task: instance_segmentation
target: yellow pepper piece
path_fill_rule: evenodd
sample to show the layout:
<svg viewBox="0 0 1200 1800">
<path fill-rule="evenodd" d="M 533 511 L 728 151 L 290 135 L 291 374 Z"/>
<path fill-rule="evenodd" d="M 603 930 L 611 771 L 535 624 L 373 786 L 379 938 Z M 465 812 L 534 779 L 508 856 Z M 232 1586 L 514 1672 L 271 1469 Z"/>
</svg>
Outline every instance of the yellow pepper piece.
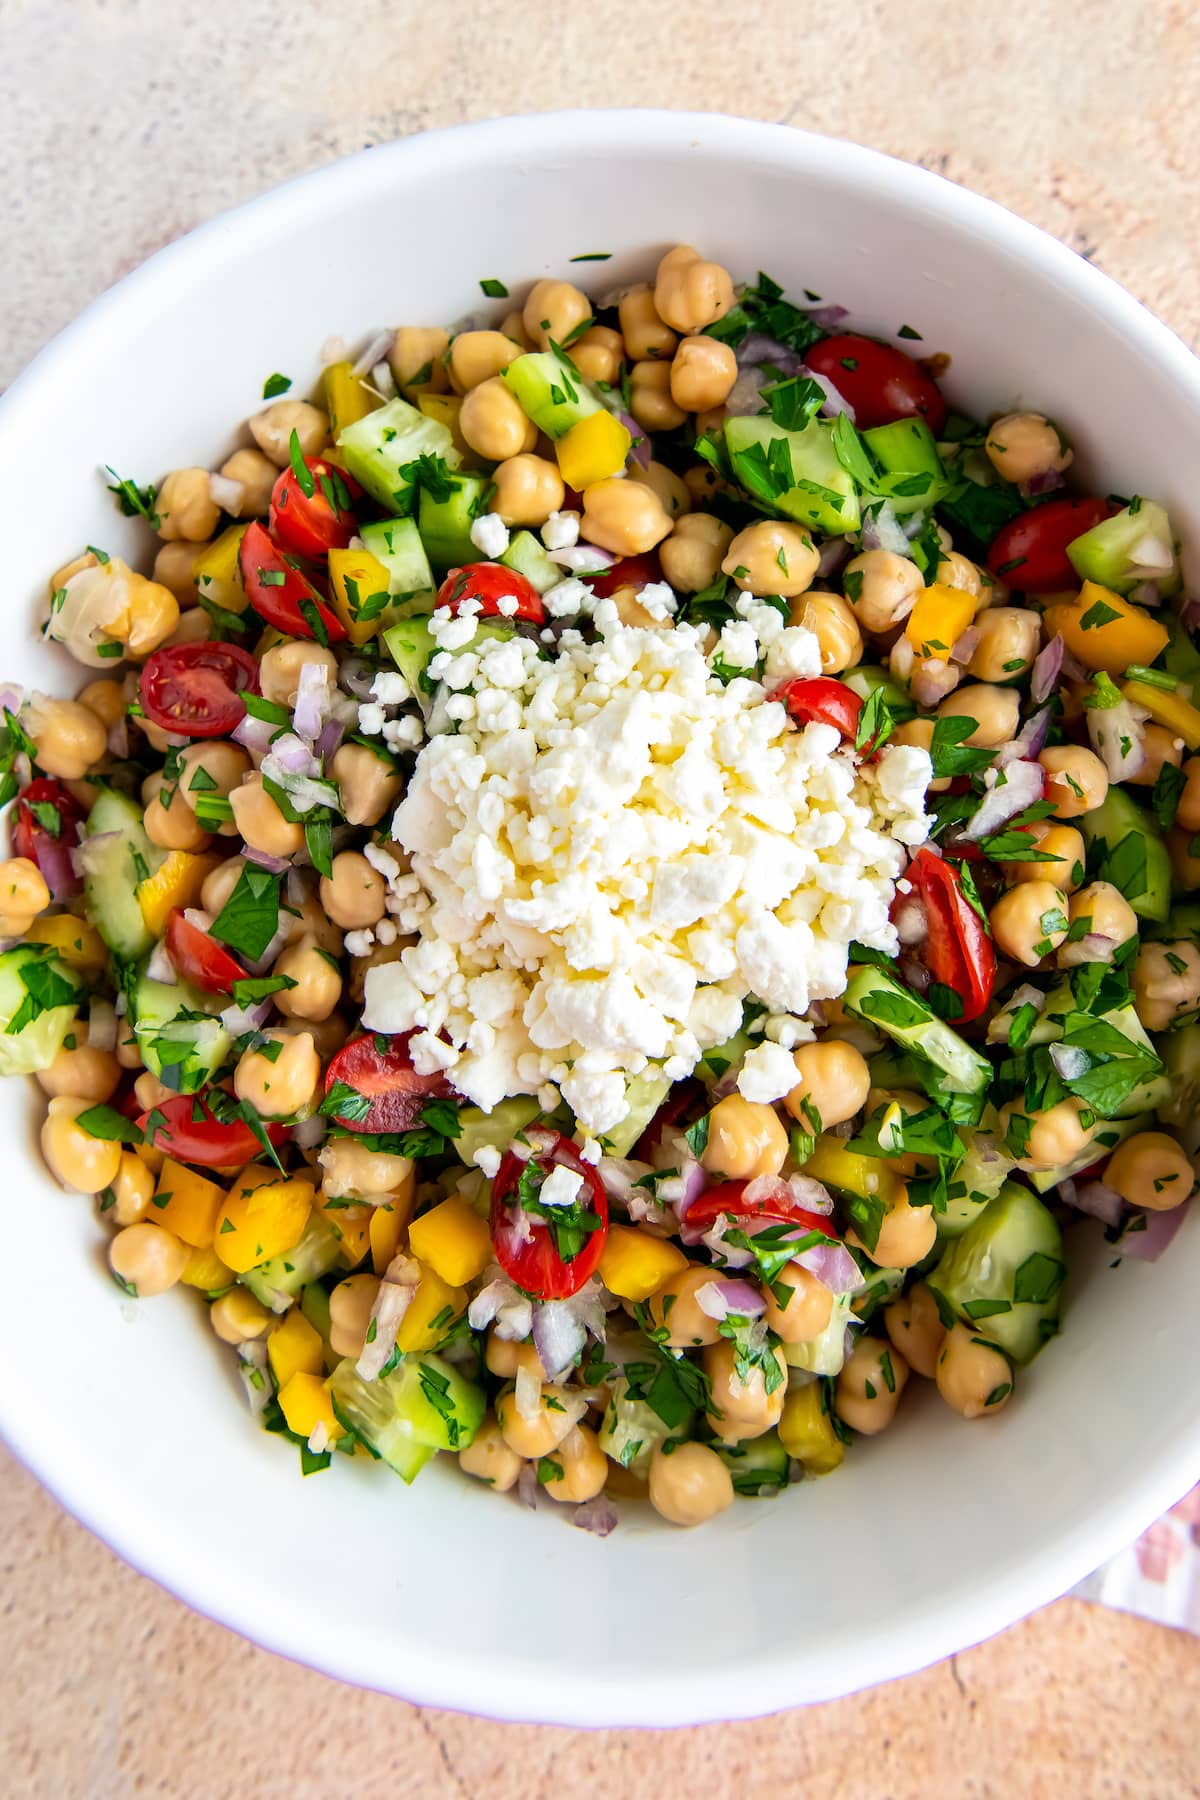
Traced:
<svg viewBox="0 0 1200 1800">
<path fill-rule="evenodd" d="M 348 1203 L 339 1197 L 327 1199 L 321 1196 L 318 1201 L 318 1208 L 340 1242 L 340 1259 L 347 1268 L 355 1268 L 365 1258 L 370 1242 L 370 1218 L 373 1208 L 366 1204 Z"/>
<path fill-rule="evenodd" d="M 844 1140 L 826 1133 L 818 1138 L 814 1149 L 803 1165 L 803 1172 L 829 1187 L 864 1196 L 879 1196 L 889 1208 L 895 1203 L 900 1183 L 898 1178 L 882 1159 L 864 1156 L 846 1149 Z"/>
<path fill-rule="evenodd" d="M 1132 664 L 1150 666 L 1170 641 L 1167 628 L 1143 608 L 1097 583 L 1085 581 L 1075 602 L 1051 605 L 1044 614 L 1047 636 L 1061 635 L 1068 651 L 1088 669 L 1120 675 Z"/>
<path fill-rule="evenodd" d="M 817 1476 L 831 1473 L 844 1460 L 845 1448 L 835 1431 L 829 1414 L 822 1411 L 822 1383 L 814 1381 L 788 1390 L 778 1428 L 780 1440 L 790 1456 L 801 1462 L 807 1474 Z"/>
<path fill-rule="evenodd" d="M 388 572 L 382 563 L 366 549 L 334 549 L 329 552 L 328 560 L 332 606 L 346 628 L 350 640 L 357 646 L 367 642 L 391 622 L 391 600 Z"/>
<path fill-rule="evenodd" d="M 411 1210 L 411 1202 L 403 1205 L 394 1198 L 388 1202 L 372 1208 L 369 1223 L 369 1234 L 373 1273 L 382 1276 L 399 1249 L 402 1232 Z"/>
<path fill-rule="evenodd" d="M 442 1342 L 455 1319 L 466 1309 L 468 1296 L 464 1289 L 448 1284 L 430 1268 L 422 1266 L 420 1281 L 401 1322 L 396 1340 L 398 1348 L 404 1353 L 429 1351 Z"/>
<path fill-rule="evenodd" d="M 325 408 L 329 416 L 331 438 L 335 439 L 343 428 L 354 423 L 382 405 L 382 399 L 359 376 L 355 375 L 350 361 L 340 361 L 326 366 L 324 373 Z"/>
<path fill-rule="evenodd" d="M 200 598 L 216 604 L 228 611 L 240 614 L 246 610 L 248 600 L 242 584 L 239 557 L 241 541 L 247 527 L 246 522 L 229 527 L 199 553 L 193 562 L 192 573 Z"/>
<path fill-rule="evenodd" d="M 167 1156 L 159 1173 L 156 1194 L 152 1197 L 153 1217 L 187 1244 L 202 1249 L 212 1246 L 218 1213 L 226 1197 L 225 1191 L 217 1184 Z"/>
<path fill-rule="evenodd" d="M 344 1433 L 336 1418 L 331 1395 L 319 1373 L 301 1370 L 292 1375 L 279 1389 L 278 1400 L 289 1430 L 307 1440 L 319 1425 L 324 1425 L 328 1439 L 333 1442 Z"/>
<path fill-rule="evenodd" d="M 678 1245 L 650 1234 L 642 1228 L 614 1224 L 610 1226 L 598 1271 L 605 1286 L 620 1297 L 634 1301 L 645 1300 L 677 1271 L 688 1266 L 688 1259 Z"/>
<path fill-rule="evenodd" d="M 975 604 L 973 596 L 964 590 L 933 583 L 920 594 L 906 624 L 906 636 L 919 658 L 946 661 L 953 646 L 966 630 L 974 616 Z"/>
<path fill-rule="evenodd" d="M 169 913 L 174 909 L 189 907 L 197 901 L 205 878 L 223 861 L 219 855 L 208 853 L 199 854 L 171 850 L 157 870 L 137 887 L 137 896 L 147 928 L 156 938 L 163 935 Z"/>
<path fill-rule="evenodd" d="M 555 447 L 559 471 L 565 483 L 580 492 L 594 483 L 612 476 L 623 467 L 633 442 L 631 434 L 622 422 L 606 411 L 600 411 L 580 421 L 559 440 Z"/>
<path fill-rule="evenodd" d="M 303 1234 L 312 1209 L 314 1190 L 307 1181 L 282 1178 L 253 1187 L 236 1183 L 218 1213 L 213 1244 L 223 1263 L 240 1274 L 294 1247 Z"/>
<path fill-rule="evenodd" d="M 231 1273 L 210 1247 L 194 1247 L 180 1279 L 183 1283 L 208 1293 L 218 1293 L 230 1287 Z"/>
<path fill-rule="evenodd" d="M 268 1332 L 267 1343 L 268 1358 L 278 1387 L 283 1388 L 297 1372 L 322 1377 L 324 1370 L 324 1346 L 320 1334 L 298 1307 L 294 1307 Z"/>
<path fill-rule="evenodd" d="M 478 469 L 485 466 L 484 459 L 474 452 L 463 436 L 460 423 L 462 396 L 421 392 L 415 396 L 415 403 L 421 413 L 443 425 L 450 431 L 455 447 L 460 453 L 462 469 Z"/>
<path fill-rule="evenodd" d="M 24 933 L 26 941 L 50 945 L 55 949 L 61 961 L 85 975 L 98 974 L 106 967 L 107 954 L 103 941 L 93 926 L 69 913 L 37 917 Z"/>
<path fill-rule="evenodd" d="M 481 1274 L 493 1255 L 488 1222 L 472 1209 L 460 1195 L 452 1195 L 431 1210 L 412 1222 L 409 1228 L 409 1241 L 412 1253 L 444 1281 L 453 1286 L 462 1286 Z"/>
<path fill-rule="evenodd" d="M 1121 691 L 1124 697 L 1150 714 L 1152 718 L 1184 741 L 1188 749 L 1194 751 L 1200 748 L 1200 710 L 1176 692 L 1160 689 L 1149 683 L 1134 678 L 1121 684 Z"/>
</svg>

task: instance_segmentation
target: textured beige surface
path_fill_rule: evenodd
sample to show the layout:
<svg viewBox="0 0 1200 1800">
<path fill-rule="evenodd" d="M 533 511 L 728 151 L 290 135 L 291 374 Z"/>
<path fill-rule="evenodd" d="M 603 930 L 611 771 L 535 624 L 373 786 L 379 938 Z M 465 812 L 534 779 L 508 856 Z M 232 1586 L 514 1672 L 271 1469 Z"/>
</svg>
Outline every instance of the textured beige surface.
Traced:
<svg viewBox="0 0 1200 1800">
<path fill-rule="evenodd" d="M 1092 256 L 1194 343 L 1200 336 L 1200 109 L 1196 6 L 1120 0 L 855 3 L 835 7 L 806 0 L 704 0 L 670 8 L 651 0 L 502 0 L 359 0 L 353 7 L 306 0 L 0 0 L 0 383 L 98 291 L 188 226 L 291 174 L 402 133 L 489 114 L 575 105 L 664 105 L 733 111 L 849 136 L 930 166 L 1002 200 Z M 1200 1650 L 1191 1639 L 1067 1601 L 948 1665 L 857 1698 L 759 1723 L 643 1735 L 500 1727 L 359 1693 L 267 1656 L 194 1615 L 116 1562 L 13 1465 L 0 1462 L 0 1600 L 6 1668 L 0 1704 L 0 1792 L 16 1795 L 339 1795 L 508 1796 L 774 1793 L 822 1796 L 1156 1796 L 1200 1793 L 1195 1702 L 1200 1698 Z"/>
</svg>

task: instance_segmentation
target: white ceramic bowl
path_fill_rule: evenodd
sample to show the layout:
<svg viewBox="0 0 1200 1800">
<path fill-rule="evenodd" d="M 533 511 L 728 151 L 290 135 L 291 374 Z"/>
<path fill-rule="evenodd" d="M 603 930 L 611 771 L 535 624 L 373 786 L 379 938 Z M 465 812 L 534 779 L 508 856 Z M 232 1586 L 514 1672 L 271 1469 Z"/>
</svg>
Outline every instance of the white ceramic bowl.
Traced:
<svg viewBox="0 0 1200 1800">
<path fill-rule="evenodd" d="M 102 1229 L 88 1202 L 55 1189 L 34 1154 L 35 1099 L 22 1083 L 0 1087 L 0 1126 L 10 1147 L 0 1194 L 0 1234 L 10 1258 L 0 1319 L 0 1423 L 14 1448 L 73 1512 L 133 1563 L 201 1610 L 268 1646 L 335 1675 L 423 1702 L 521 1720 L 659 1725 L 763 1713 L 905 1673 L 979 1639 L 1067 1589 L 1200 1478 L 1200 1227 L 1192 1217 L 1161 1264 L 1110 1269 L 1102 1245 L 1075 1243 L 1065 1332 L 1021 1382 L 1017 1401 L 994 1421 L 967 1427 L 915 1381 L 892 1433 L 856 1447 L 838 1476 L 735 1508 L 698 1534 L 629 1518 L 604 1542 L 433 1466 L 410 1491 L 384 1469 L 357 1463 L 302 1482 L 293 1451 L 251 1426 L 225 1354 L 184 1295 L 132 1306 L 103 1278 Z M 215 462 L 275 369 L 308 388 L 329 333 L 360 341 L 383 323 L 447 321 L 481 308 L 480 277 L 584 276 L 597 291 L 649 270 L 666 244 L 694 241 L 744 279 L 764 266 L 792 292 L 808 287 L 883 332 L 909 322 L 954 359 L 947 388 L 971 410 L 1033 403 L 1065 422 L 1101 484 L 1163 498 L 1186 538 L 1200 544 L 1193 447 L 1200 418 L 1200 366 L 1168 330 L 1085 261 L 1003 210 L 930 174 L 852 145 L 717 116 L 590 112 L 492 122 L 377 148 L 289 184 L 190 235 L 119 284 L 48 348 L 0 404 L 0 491 L 7 495 L 5 676 L 49 686 L 64 673 L 25 625 L 49 571 L 86 541 L 132 553 L 145 541 L 116 515 L 95 473 L 102 461 L 143 480 L 180 463 Z M 571 266 L 575 253 L 614 251 L 608 264 Z"/>
</svg>

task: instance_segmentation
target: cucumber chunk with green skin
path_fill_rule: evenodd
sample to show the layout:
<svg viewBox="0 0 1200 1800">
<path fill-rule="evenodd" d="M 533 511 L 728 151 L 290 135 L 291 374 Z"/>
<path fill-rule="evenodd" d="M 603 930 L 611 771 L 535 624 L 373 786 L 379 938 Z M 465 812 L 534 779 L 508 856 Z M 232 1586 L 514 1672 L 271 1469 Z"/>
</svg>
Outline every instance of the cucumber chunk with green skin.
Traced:
<svg viewBox="0 0 1200 1800">
<path fill-rule="evenodd" d="M 1172 878 L 1169 855 L 1153 815 L 1138 805 L 1123 788 L 1112 784 L 1103 803 L 1076 821 L 1087 845 L 1088 876 L 1111 882 L 1124 896 L 1139 918 L 1161 922 L 1167 919 L 1170 907 Z"/>
<path fill-rule="evenodd" d="M 313 1281 L 304 1286 L 300 1294 L 299 1303 L 301 1312 L 320 1334 L 324 1347 L 327 1368 L 332 1368 L 338 1359 L 331 1346 L 331 1307 L 329 1294 L 319 1281 Z"/>
<path fill-rule="evenodd" d="M 924 420 L 907 418 L 862 431 L 862 440 L 883 472 L 872 491 L 886 498 L 897 516 L 901 517 L 934 506 L 948 491 L 950 482 L 938 452 L 936 443 Z"/>
<path fill-rule="evenodd" d="M 886 670 L 872 666 L 860 666 L 837 677 L 864 701 L 869 700 L 874 692 L 881 689 L 884 704 L 895 723 L 902 723 L 916 717 L 916 707 L 910 696 L 898 685 Z"/>
<path fill-rule="evenodd" d="M 313 1211 L 298 1243 L 290 1249 L 240 1274 L 237 1279 L 267 1308 L 278 1313 L 286 1312 L 304 1287 L 332 1271 L 339 1263 L 342 1241 L 322 1214 Z"/>
<path fill-rule="evenodd" d="M 48 947 L 21 943 L 0 954 L 0 1076 L 28 1074 L 47 1068 L 55 1060 L 75 1022 L 84 987 L 78 975 Z"/>
<path fill-rule="evenodd" d="M 855 1318 L 865 1324 L 883 1307 L 898 1297 L 902 1291 L 908 1270 L 872 1265 L 866 1257 L 854 1256 L 862 1272 L 863 1287 L 851 1297 L 851 1309 Z"/>
<path fill-rule="evenodd" d="M 86 822 L 84 893 L 86 913 L 110 949 L 126 960 L 134 960 L 148 953 L 155 939 L 145 922 L 136 891 L 139 884 L 160 867 L 167 854 L 151 842 L 145 831 L 143 809 L 126 795 L 114 790 L 105 790 L 97 797 Z"/>
<path fill-rule="evenodd" d="M 1200 941 L 1200 902 L 1183 900 L 1173 905 L 1166 920 L 1162 922 L 1151 921 L 1146 923 L 1141 933 L 1142 938 L 1159 942 Z"/>
<path fill-rule="evenodd" d="M 926 1004 L 897 981 L 873 965 L 857 966 L 850 978 L 843 999 L 846 1007 L 934 1066 L 949 1091 L 968 1095 L 984 1093 L 994 1077 L 990 1062 L 934 1014 Z"/>
<path fill-rule="evenodd" d="M 502 378 L 514 395 L 528 418 L 552 439 L 560 439 L 579 422 L 605 409 L 600 397 L 567 357 L 553 351 L 528 353 L 517 358 L 502 371 Z"/>
<path fill-rule="evenodd" d="M 1164 595 L 1174 592 L 1178 585 L 1178 566 L 1171 523 L 1163 505 L 1143 498 L 1136 503 L 1136 512 L 1131 506 L 1123 509 L 1068 544 L 1066 553 L 1080 580 L 1090 580 L 1124 595 L 1141 582 L 1152 579 Z M 1164 549 L 1169 555 L 1169 564 L 1165 564 L 1161 554 Z"/>
<path fill-rule="evenodd" d="M 418 505 L 418 519 L 421 539 L 430 562 L 440 572 L 479 560 L 479 553 L 471 538 L 471 526 L 486 508 L 488 494 L 493 485 L 489 477 L 467 474 L 454 477 L 450 493 L 443 499 L 436 499 L 428 489 L 422 489 Z"/>
<path fill-rule="evenodd" d="M 489 1114 L 474 1106 L 463 1107 L 459 1113 L 459 1134 L 453 1141 L 453 1146 L 461 1161 L 469 1167 L 474 1166 L 476 1153 L 482 1148 L 489 1147 L 504 1153 L 516 1136 L 540 1114 L 541 1109 L 535 1097 L 519 1095 L 500 1101 Z"/>
<path fill-rule="evenodd" d="M 777 1493 L 790 1483 L 790 1460 L 776 1430 L 771 1430 L 754 1439 L 734 1444 L 715 1442 L 712 1446 L 730 1472 L 735 1493 L 744 1497 L 757 1497 Z"/>
<path fill-rule="evenodd" d="M 1159 660 L 1165 671 L 1179 679 L 1187 679 L 1200 684 L 1200 649 L 1190 632 L 1184 629 L 1177 619 L 1170 617 L 1160 619 L 1167 627 L 1170 635 L 1167 647 Z"/>
<path fill-rule="evenodd" d="M 364 546 L 387 570 L 389 593 L 395 596 L 411 596 L 433 592 L 434 583 L 433 575 L 416 522 L 410 517 L 364 523 L 359 529 Z"/>
<path fill-rule="evenodd" d="M 996 1198 L 1013 1168 L 1013 1160 L 994 1131 L 965 1128 L 959 1134 L 966 1148 L 966 1155 L 949 1176 L 945 1211 L 934 1215 L 939 1239 L 957 1238 L 979 1217 L 981 1208 Z"/>
<path fill-rule="evenodd" d="M 803 1343 L 779 1345 L 780 1350 L 789 1367 L 805 1370 L 814 1375 L 833 1376 L 839 1373 L 844 1363 L 846 1326 L 853 1322 L 851 1294 L 834 1295 L 830 1320 L 824 1331 L 815 1338 Z"/>
<path fill-rule="evenodd" d="M 425 673 L 428 663 L 438 649 L 428 616 L 414 616 L 387 627 L 383 634 L 383 642 L 395 665 L 426 712 L 429 708 L 432 686 Z"/>
<path fill-rule="evenodd" d="M 724 441 L 735 481 L 776 515 L 815 527 L 829 534 L 844 534 L 858 529 L 860 522 L 859 496 L 854 482 L 837 457 L 828 424 L 815 419 L 800 431 L 789 430 L 764 417 L 735 416 L 725 422 Z"/>
<path fill-rule="evenodd" d="M 472 1444 L 486 1411 L 485 1390 L 440 1357 L 430 1352 L 404 1356 L 393 1370 L 368 1382 L 358 1375 L 354 1358 L 344 1359 L 331 1374 L 329 1385 L 337 1417 L 361 1441 L 409 1483 L 438 1450 L 460 1451 Z"/>
<path fill-rule="evenodd" d="M 213 998 L 181 981 L 174 985 L 158 982 L 141 973 L 130 996 L 130 1021 L 147 1069 L 178 1093 L 194 1093 L 207 1084 L 225 1059 L 233 1040 L 212 1009 Z"/>
<path fill-rule="evenodd" d="M 674 1429 L 668 1426 L 648 1402 L 631 1397 L 627 1378 L 620 1373 L 613 1381 L 610 1396 L 598 1434 L 600 1447 L 611 1459 L 641 1478 L 647 1478 L 654 1451 L 670 1436 L 686 1436 L 691 1429 L 692 1419 Z"/>
<path fill-rule="evenodd" d="M 648 1072 L 629 1078 L 626 1089 L 626 1097 L 629 1110 L 623 1119 L 602 1136 L 601 1141 L 608 1155 L 626 1158 L 665 1100 L 673 1083 L 668 1078 Z"/>
<path fill-rule="evenodd" d="M 525 577 L 540 595 L 564 580 L 566 572 L 562 566 L 552 561 L 539 541 L 531 532 L 522 530 L 513 536 L 508 547 L 499 559 L 502 564 Z"/>
<path fill-rule="evenodd" d="M 1170 1086 L 1169 1096 L 1159 1108 L 1159 1117 L 1162 1123 L 1177 1132 L 1189 1154 L 1193 1154 L 1200 1144 L 1200 1024 L 1193 1022 L 1170 1032 L 1159 1038 L 1159 1048 L 1164 1061 Z"/>
<path fill-rule="evenodd" d="M 998 1346 L 1017 1363 L 1028 1363 L 1058 1328 L 1065 1268 L 1060 1229 L 1045 1205 L 1025 1188 L 1009 1182 L 961 1236 L 951 1243 L 926 1278 L 946 1322 L 951 1314 Z"/>
<path fill-rule="evenodd" d="M 1152 1128 L 1155 1122 L 1152 1116 L 1143 1114 L 1133 1117 L 1103 1121 L 1099 1126 L 1095 1136 L 1075 1157 L 1051 1170 L 1029 1172 L 1027 1179 L 1038 1194 L 1050 1194 L 1062 1181 L 1073 1178 L 1108 1155 L 1122 1142 L 1139 1131 Z"/>
<path fill-rule="evenodd" d="M 336 439 L 347 470 L 384 509 L 397 514 L 412 513 L 416 491 L 410 477 L 403 473 L 404 467 L 424 455 L 440 458 L 452 471 L 461 465 L 461 455 L 447 426 L 425 415 L 400 397 L 343 428 Z"/>
</svg>

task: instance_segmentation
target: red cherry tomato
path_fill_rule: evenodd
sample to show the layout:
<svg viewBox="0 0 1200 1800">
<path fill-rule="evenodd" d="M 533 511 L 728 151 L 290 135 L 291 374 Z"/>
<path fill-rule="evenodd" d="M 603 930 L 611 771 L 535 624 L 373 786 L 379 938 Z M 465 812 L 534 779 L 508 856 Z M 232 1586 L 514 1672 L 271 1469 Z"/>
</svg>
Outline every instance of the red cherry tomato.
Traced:
<svg viewBox="0 0 1200 1800">
<path fill-rule="evenodd" d="M 182 979 L 207 992 L 232 994 L 234 982 L 248 978 L 247 971 L 220 943 L 186 919 L 183 910 L 176 908 L 169 914 L 165 936 L 167 956 Z"/>
<path fill-rule="evenodd" d="M 989 1004 L 995 986 L 996 960 L 993 943 L 983 919 L 964 890 L 962 875 L 928 848 L 919 849 L 905 873 L 926 908 L 927 936 L 916 952 L 934 981 L 955 993 L 964 1010 L 954 1016 L 957 1023 L 978 1019 Z"/>
<path fill-rule="evenodd" d="M 528 1165 L 511 1151 L 507 1152 L 492 1183 L 491 1234 L 497 1260 L 508 1277 L 526 1292 L 540 1299 L 562 1299 L 577 1293 L 598 1267 L 608 1232 L 608 1199 L 596 1170 L 581 1159 L 574 1145 L 566 1138 L 553 1133 L 553 1143 L 529 1159 L 547 1174 L 555 1166 L 564 1166 L 583 1176 L 583 1186 L 572 1208 L 544 1208 L 545 1217 L 519 1204 L 519 1185 Z M 563 1231 L 574 1226 L 583 1234 L 578 1247 L 564 1255 L 559 1249 Z"/>
<path fill-rule="evenodd" d="M 649 1162 L 651 1150 L 660 1142 L 664 1132 L 681 1121 L 687 1114 L 695 1110 L 705 1091 L 699 1079 L 690 1077 L 673 1085 L 667 1098 L 648 1124 L 632 1152 L 633 1158 Z"/>
<path fill-rule="evenodd" d="M 747 1201 L 745 1197 L 746 1180 L 729 1180 L 706 1189 L 687 1210 L 686 1223 L 690 1232 L 694 1227 L 708 1228 L 723 1214 L 734 1219 L 770 1219 L 790 1223 L 806 1230 L 816 1231 L 832 1240 L 837 1235 L 830 1219 L 801 1207 L 793 1201 L 769 1196 Z"/>
<path fill-rule="evenodd" d="M 277 546 L 261 523 L 252 521 L 243 535 L 239 555 L 243 586 L 252 606 L 267 623 L 290 636 L 316 640 L 326 645 L 343 641 L 347 637 L 346 629 L 296 563 Z"/>
<path fill-rule="evenodd" d="M 1079 579 L 1067 555 L 1067 546 L 1109 516 L 1110 508 L 1106 499 L 1094 498 L 1059 498 L 1028 510 L 1003 527 L 992 542 L 988 554 L 988 568 L 1011 588 L 1024 592 L 1051 593 L 1078 586 Z"/>
<path fill-rule="evenodd" d="M 43 776 L 30 783 L 18 797 L 13 842 L 16 855 L 34 862 L 45 880 L 53 900 L 62 902 L 81 891 L 83 882 L 72 865 L 71 851 L 79 844 L 84 810 L 61 782 Z"/>
<path fill-rule="evenodd" d="M 241 692 L 260 692 L 258 663 L 248 651 L 231 644 L 205 641 L 165 647 L 154 652 L 147 660 L 140 675 L 140 699 L 145 717 L 158 727 L 173 734 L 198 738 L 226 737 L 240 723 L 246 711 Z"/>
<path fill-rule="evenodd" d="M 206 1103 L 197 1095 L 178 1095 L 139 1115 L 137 1123 L 146 1135 L 146 1142 L 179 1161 L 206 1167 L 236 1167 L 259 1156 L 262 1151 L 261 1141 L 242 1118 L 223 1123 L 215 1117 Z M 290 1127 L 268 1123 L 264 1128 L 271 1144 L 278 1147 L 290 1139 Z"/>
<path fill-rule="evenodd" d="M 863 706 L 863 700 L 845 684 L 835 679 L 822 677 L 810 679 L 793 679 L 774 690 L 771 697 L 782 702 L 793 720 L 799 725 L 816 722 L 832 725 L 848 740 L 854 742 Z"/>
<path fill-rule="evenodd" d="M 423 1106 L 435 1098 L 455 1098 L 455 1091 L 445 1073 L 422 1074 L 414 1069 L 408 1049 L 410 1032 L 390 1039 L 372 1034 L 352 1039 L 333 1057 L 326 1072 L 325 1089 L 327 1097 L 338 1082 L 371 1101 L 366 1113 L 347 1096 L 342 1097 L 347 1111 L 335 1115 L 338 1122 L 355 1131 L 371 1134 L 403 1133 L 417 1126 Z"/>
<path fill-rule="evenodd" d="M 504 565 L 492 562 L 478 562 L 450 570 L 437 595 L 437 606 L 445 606 L 456 613 L 467 598 L 479 600 L 480 616 L 519 619 L 539 625 L 544 624 L 545 612 L 541 596 L 526 577 Z M 515 613 L 502 610 L 499 603 L 502 598 L 515 598 L 518 604 Z"/>
<path fill-rule="evenodd" d="M 829 381 L 854 410 L 857 427 L 865 429 L 920 415 L 936 437 L 945 423 L 946 407 L 936 383 L 904 352 L 866 337 L 848 333 L 831 336 L 812 346 L 805 354 L 806 365 Z"/>
<path fill-rule="evenodd" d="M 332 548 L 346 548 L 359 529 L 352 503 L 361 497 L 362 489 L 344 471 L 320 458 L 304 457 L 303 462 L 308 481 L 302 483 L 291 466 L 280 474 L 272 490 L 269 520 L 271 532 L 279 545 L 302 557 L 321 558 Z"/>
<path fill-rule="evenodd" d="M 597 598 L 608 598 L 623 587 L 632 587 L 636 593 L 648 584 L 662 581 L 661 570 L 657 553 L 649 552 L 619 559 L 615 564 L 598 576 L 590 577 L 588 583 Z"/>
</svg>

